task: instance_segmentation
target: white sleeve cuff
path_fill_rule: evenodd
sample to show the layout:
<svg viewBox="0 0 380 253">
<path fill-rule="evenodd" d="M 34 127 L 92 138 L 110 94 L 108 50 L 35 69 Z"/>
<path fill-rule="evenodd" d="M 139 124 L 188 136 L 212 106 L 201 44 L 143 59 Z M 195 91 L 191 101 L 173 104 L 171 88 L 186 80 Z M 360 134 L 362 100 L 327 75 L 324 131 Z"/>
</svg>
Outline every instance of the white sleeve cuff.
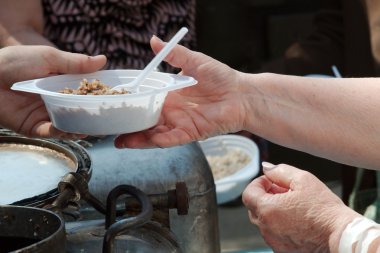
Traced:
<svg viewBox="0 0 380 253">
<path fill-rule="evenodd" d="M 364 217 L 356 218 L 350 223 L 349 223 L 343 232 L 339 244 L 339 253 L 367 253 L 369 245 L 371 244 L 373 240 L 380 236 L 380 226 L 375 222 L 369 219 Z M 357 244 L 355 252 L 353 252 L 353 246 L 356 242 Z"/>
</svg>

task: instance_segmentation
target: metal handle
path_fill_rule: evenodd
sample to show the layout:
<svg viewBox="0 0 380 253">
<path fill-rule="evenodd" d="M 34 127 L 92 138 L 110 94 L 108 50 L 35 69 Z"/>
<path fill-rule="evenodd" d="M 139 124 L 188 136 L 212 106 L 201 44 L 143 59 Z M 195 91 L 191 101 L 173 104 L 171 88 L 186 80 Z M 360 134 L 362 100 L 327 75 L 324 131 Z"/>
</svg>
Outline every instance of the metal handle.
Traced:
<svg viewBox="0 0 380 253">
<path fill-rule="evenodd" d="M 153 208 L 151 203 L 148 197 L 140 190 L 133 186 L 127 185 L 119 185 L 112 190 L 109 194 L 107 200 L 107 209 L 106 222 L 105 227 L 107 230 L 104 236 L 103 245 L 103 253 L 109 253 L 113 252 L 114 244 L 114 240 L 117 235 L 124 232 L 129 229 L 138 227 L 143 225 L 151 219 L 153 215 Z M 126 218 L 116 222 L 116 210 L 117 198 L 123 194 L 127 194 L 131 195 L 136 198 L 139 202 L 141 206 L 141 212 L 137 216 L 131 217 Z"/>
</svg>

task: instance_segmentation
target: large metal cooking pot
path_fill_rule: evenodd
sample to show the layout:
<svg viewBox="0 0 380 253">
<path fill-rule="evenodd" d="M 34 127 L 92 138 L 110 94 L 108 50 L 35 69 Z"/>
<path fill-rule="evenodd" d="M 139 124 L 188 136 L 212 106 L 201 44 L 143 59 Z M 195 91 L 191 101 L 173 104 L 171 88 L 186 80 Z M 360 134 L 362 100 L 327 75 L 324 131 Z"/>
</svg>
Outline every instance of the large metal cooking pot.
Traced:
<svg viewBox="0 0 380 253">
<path fill-rule="evenodd" d="M 109 136 L 92 142 L 93 146 L 87 148 L 92 160 L 92 175 L 88 186 L 91 193 L 104 204 L 110 191 L 117 185 L 131 185 L 139 188 L 147 195 L 163 193 L 176 188 L 178 181 L 186 184 L 189 195 L 189 206 L 187 215 L 180 215 L 174 210 L 170 210 L 170 229 L 174 234 L 183 252 L 188 253 L 196 253 L 201 252 L 216 253 L 220 251 L 218 220 L 215 186 L 210 167 L 202 150 L 197 142 L 169 148 L 137 149 L 115 149 L 114 144 L 114 136 Z M 100 219 L 105 217 L 83 203 L 81 211 L 84 220 Z M 70 237 L 67 242 L 68 248 L 72 242 Z"/>
<path fill-rule="evenodd" d="M 0 205 L 15 205 L 24 206 L 43 207 L 52 202 L 59 194 L 57 187 L 60 181 L 64 175 L 70 172 L 79 172 L 89 180 L 91 173 L 91 160 L 85 149 L 80 145 L 72 141 L 61 141 L 50 139 L 27 138 L 4 129 L 0 130 L 0 169 L 2 175 L 0 179 Z"/>
<path fill-rule="evenodd" d="M 43 209 L 29 207 L 13 206 L 0 206 L 0 253 L 10 252 L 19 253 L 48 253 L 52 252 L 57 253 L 65 253 L 65 234 L 64 223 L 62 219 L 54 213 Z"/>
</svg>

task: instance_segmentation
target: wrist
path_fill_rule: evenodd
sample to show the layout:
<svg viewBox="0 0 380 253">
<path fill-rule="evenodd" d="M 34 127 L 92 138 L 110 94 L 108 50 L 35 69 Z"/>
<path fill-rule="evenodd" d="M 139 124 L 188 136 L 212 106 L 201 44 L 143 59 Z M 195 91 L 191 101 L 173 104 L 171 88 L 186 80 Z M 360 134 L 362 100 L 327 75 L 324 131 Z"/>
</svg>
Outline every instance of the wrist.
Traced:
<svg viewBox="0 0 380 253">
<path fill-rule="evenodd" d="M 271 73 L 254 74 L 240 73 L 239 80 L 239 88 L 241 96 L 241 107 L 243 121 L 242 126 L 244 130 L 260 135 L 261 133 L 262 126 L 268 118 L 265 116 L 267 108 L 265 108 L 266 104 L 266 99 L 267 93 L 262 87 L 266 80 L 270 77 Z"/>
<path fill-rule="evenodd" d="M 356 252 L 354 250 L 355 245 L 351 240 L 352 239 L 347 239 L 347 232 L 349 229 L 349 227 L 355 220 L 365 218 L 362 216 L 346 206 L 346 210 L 339 209 L 339 215 L 335 216 L 340 218 L 334 219 L 334 223 L 331 229 L 331 233 L 329 237 L 329 244 L 330 252 L 341 253 L 342 251 L 342 245 L 346 244 L 346 248 L 350 248 L 352 250 L 344 253 Z M 345 241 L 350 240 L 350 242 Z"/>
</svg>

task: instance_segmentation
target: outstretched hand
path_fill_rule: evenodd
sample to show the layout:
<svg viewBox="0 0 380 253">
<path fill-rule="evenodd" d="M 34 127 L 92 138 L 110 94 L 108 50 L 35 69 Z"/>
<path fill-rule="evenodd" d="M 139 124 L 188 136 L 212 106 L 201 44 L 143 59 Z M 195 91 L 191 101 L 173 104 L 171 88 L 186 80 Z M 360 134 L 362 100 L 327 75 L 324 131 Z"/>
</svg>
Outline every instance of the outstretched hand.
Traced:
<svg viewBox="0 0 380 253">
<path fill-rule="evenodd" d="M 306 171 L 300 170 L 288 165 L 282 164 L 275 166 L 264 162 L 264 175 L 252 181 L 243 194 L 243 202 L 248 209 L 251 222 L 258 226 L 264 239 L 275 252 L 337 252 L 341 233 L 347 224 L 360 215 L 349 208 L 326 186 L 313 175 Z"/>
<path fill-rule="evenodd" d="M 77 73 L 85 73 L 97 71 L 104 66 L 107 59 L 103 56 L 90 57 L 85 55 L 64 52 L 51 47 L 43 46 L 10 46 L 0 50 L 0 126 L 10 129 L 14 131 L 30 137 L 45 137 L 68 138 L 75 139 L 84 135 L 77 135 L 63 132 L 53 127 L 43 102 L 39 95 L 9 90 L 13 83 L 20 81 L 44 77 L 56 74 Z"/>
<path fill-rule="evenodd" d="M 192 51 L 182 46 L 177 45 L 167 57 L 165 60 L 173 66 L 182 69 L 182 75 L 191 76 L 197 80 L 198 84 L 194 86 L 175 91 L 169 92 L 164 105 L 159 122 L 156 126 L 151 129 L 136 133 L 122 135 L 117 137 L 115 141 L 115 146 L 119 148 L 132 148 L 165 147 L 184 144 L 192 141 L 204 139 L 214 135 L 232 132 L 236 132 L 242 129 L 244 122 L 244 113 L 241 96 L 240 77 L 239 72 L 201 53 Z M 151 41 L 152 48 L 155 53 L 159 52 L 165 44 L 158 37 L 153 37 Z"/>
</svg>

